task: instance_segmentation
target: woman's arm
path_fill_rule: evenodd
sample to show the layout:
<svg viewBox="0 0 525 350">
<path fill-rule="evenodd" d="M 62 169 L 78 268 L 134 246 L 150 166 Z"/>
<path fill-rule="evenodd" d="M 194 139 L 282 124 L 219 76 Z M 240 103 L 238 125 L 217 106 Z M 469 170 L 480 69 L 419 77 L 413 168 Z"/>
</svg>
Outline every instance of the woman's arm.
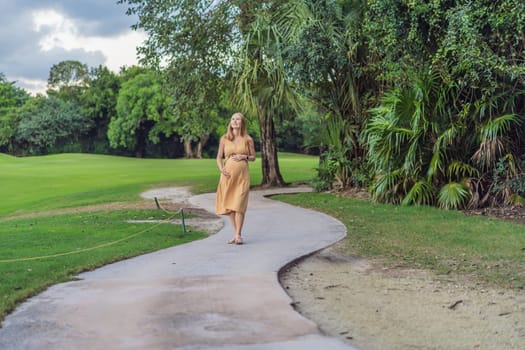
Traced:
<svg viewBox="0 0 525 350">
<path fill-rule="evenodd" d="M 256 160 L 256 156 L 254 143 L 253 139 L 249 136 L 248 137 L 248 150 L 247 161 L 254 161 Z"/>
<path fill-rule="evenodd" d="M 224 164 L 223 160 L 224 152 L 224 147 L 225 141 L 224 143 L 224 138 L 221 138 L 217 155 L 216 159 L 217 165 L 220 171 L 224 176 L 229 177 L 230 177 L 230 173 L 224 169 Z"/>
<path fill-rule="evenodd" d="M 222 172 L 223 170 L 223 166 L 224 148 L 224 138 L 222 138 L 221 137 L 216 159 L 217 165 L 220 171 Z"/>
</svg>

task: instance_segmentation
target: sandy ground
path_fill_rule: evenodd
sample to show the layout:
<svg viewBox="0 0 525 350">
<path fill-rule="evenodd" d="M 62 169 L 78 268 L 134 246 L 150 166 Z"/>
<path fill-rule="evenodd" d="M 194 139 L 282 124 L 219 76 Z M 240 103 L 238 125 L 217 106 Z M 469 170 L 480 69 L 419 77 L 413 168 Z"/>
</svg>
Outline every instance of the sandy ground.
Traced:
<svg viewBox="0 0 525 350">
<path fill-rule="evenodd" d="M 346 256 L 341 249 L 343 243 L 339 243 L 285 269 L 280 276 L 282 285 L 293 300 L 297 311 L 317 323 L 324 332 L 344 338 L 353 345 L 363 350 L 454 349 L 512 350 L 525 349 L 525 292 L 482 287 L 470 281 L 448 276 L 438 276 L 423 270 L 387 269 L 381 262 Z"/>
</svg>

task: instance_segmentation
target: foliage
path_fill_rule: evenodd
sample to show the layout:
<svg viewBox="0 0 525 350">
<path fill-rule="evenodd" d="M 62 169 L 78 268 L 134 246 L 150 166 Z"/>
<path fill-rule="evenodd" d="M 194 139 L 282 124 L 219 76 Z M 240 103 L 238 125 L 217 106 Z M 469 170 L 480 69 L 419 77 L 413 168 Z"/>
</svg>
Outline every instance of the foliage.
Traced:
<svg viewBox="0 0 525 350">
<path fill-rule="evenodd" d="M 405 194 L 410 193 L 409 199 L 405 200 L 405 204 L 430 204 L 435 201 L 429 199 L 429 187 L 432 187 L 432 179 L 439 176 L 439 171 L 443 171 L 443 164 L 435 162 L 443 160 L 442 156 L 450 144 L 449 140 L 438 141 L 448 134 L 449 127 L 444 123 L 447 119 L 439 113 L 446 112 L 447 91 L 443 90 L 439 84 L 437 75 L 421 72 L 412 83 L 410 87 L 397 89 L 389 92 L 382 98 L 380 106 L 371 109 L 371 118 L 363 135 L 368 146 L 368 160 L 371 164 L 377 177 L 374 187 L 373 193 L 375 200 L 397 203 L 401 203 Z M 446 131 L 441 136 L 437 133 L 441 131 Z"/>
<path fill-rule="evenodd" d="M 324 163 L 332 180 L 336 180 L 338 189 L 347 187 L 350 183 L 352 175 L 351 160 L 351 154 L 355 145 L 351 136 L 352 132 L 351 127 L 348 122 L 337 115 L 332 115 L 328 114 L 325 118 L 323 127 L 321 131 L 321 135 L 322 145 L 326 147 L 326 151 L 321 154 L 321 164 Z"/>
<path fill-rule="evenodd" d="M 296 153 L 319 154 L 319 148 L 320 118 L 316 112 L 308 109 L 304 109 L 294 118 L 284 118 L 280 120 L 279 119 L 275 125 L 276 133 L 276 142 L 278 149 Z"/>
<path fill-rule="evenodd" d="M 300 82 L 306 94 L 321 108 L 324 113 L 330 112 L 349 120 L 353 124 L 362 125 L 368 95 L 374 87 L 374 81 L 367 71 L 365 66 L 368 61 L 367 52 L 362 33 L 362 19 L 366 4 L 362 1 L 293 1 L 286 7 L 288 15 L 297 20 L 289 22 L 296 24 L 291 31 L 285 54 L 288 68 L 293 78 Z M 310 45 L 303 45 L 306 41 Z"/>
<path fill-rule="evenodd" d="M 70 103 L 57 98 L 51 97 L 47 98 L 40 96 L 28 101 L 23 107 L 19 109 L 19 116 L 20 120 L 16 129 L 15 140 L 27 154 L 32 155 L 47 154 L 53 149 L 78 140 L 81 135 L 88 127 L 87 121 L 76 104 Z"/>
<path fill-rule="evenodd" d="M 0 73 L 0 108 L 20 107 L 29 99 L 30 95 L 24 90 L 15 86 L 15 82 L 11 82 L 7 81 L 4 75 Z"/>
<path fill-rule="evenodd" d="M 170 117 L 168 110 L 169 99 L 166 95 L 162 87 L 160 78 L 153 72 L 147 72 L 138 74 L 128 81 L 123 82 L 117 101 L 116 109 L 117 115 L 111 119 L 108 130 L 108 136 L 111 146 L 115 148 L 122 147 L 134 150 L 137 157 L 143 157 L 145 149 L 145 141 L 148 139 L 155 143 L 159 141 L 159 134 L 163 133 L 168 136 L 173 132 L 169 127 L 168 121 Z"/>
<path fill-rule="evenodd" d="M 351 173 L 355 172 L 364 175 L 363 180 L 367 177 L 365 167 L 360 166 L 363 162 L 364 149 L 360 142 L 359 136 L 366 120 L 366 110 L 374 93 L 375 83 L 373 73 L 367 66 L 372 67 L 362 29 L 366 5 L 364 1 L 290 1 L 288 7 L 291 18 L 300 18 L 290 32 L 290 44 L 286 46 L 285 55 L 291 76 L 299 82 L 302 90 L 316 105 L 321 115 L 328 114 L 344 123 L 345 130 L 339 133 L 340 141 L 326 142 L 326 137 L 318 143 L 325 148 L 321 161 L 320 171 L 322 173 L 331 168 L 334 178 L 338 178 L 338 186 L 345 187 L 353 185 Z M 329 125 L 323 127 L 325 132 L 331 129 Z M 306 41 L 310 45 L 303 45 Z M 344 145 L 344 151 L 340 145 Z"/>
<path fill-rule="evenodd" d="M 24 90 L 15 86 L 15 83 L 7 81 L 4 76 L 0 73 L 0 151 L 4 148 L 7 150 L 11 150 L 14 136 L 16 132 L 16 128 L 19 121 L 18 109 L 23 106 L 30 97 L 30 95 Z"/>
<path fill-rule="evenodd" d="M 219 117 L 222 87 L 231 57 L 232 36 L 234 32 L 233 14 L 229 3 L 224 1 L 213 2 L 194 0 L 181 0 L 158 2 L 135 0 L 120 0 L 119 4 L 125 4 L 129 6 L 127 13 L 137 15 L 140 21 L 132 28 L 145 30 L 148 34 L 147 40 L 139 50 L 140 59 L 146 66 L 153 67 L 163 74 L 166 81 L 165 85 L 172 97 L 170 105 L 174 117 L 172 129 L 180 135 L 180 140 L 186 143 L 186 157 L 193 157 L 192 142 L 198 142 L 199 151 L 217 126 L 222 121 Z"/>
<path fill-rule="evenodd" d="M 285 5 L 280 2 L 274 1 L 259 2 L 251 1 L 241 7 L 240 19 L 241 23 L 240 29 L 243 41 L 237 62 L 238 68 L 233 72 L 235 100 L 248 112 L 258 117 L 260 130 L 263 177 L 262 186 L 281 186 L 285 184 L 279 169 L 275 139 L 275 123 L 280 120 L 291 119 L 300 109 L 300 99 L 291 81 L 287 77 L 282 47 L 286 38 L 282 33 L 286 28 L 283 22 L 281 13 Z"/>
<path fill-rule="evenodd" d="M 470 201 L 470 206 L 478 206 L 477 198 L 482 198 L 486 193 L 478 180 L 484 177 L 484 172 L 494 166 L 497 158 L 512 148 L 510 134 L 519 121 L 515 114 L 494 115 L 495 109 L 499 101 L 495 100 L 492 105 L 479 102 L 475 105 L 457 106 L 449 101 L 455 101 L 459 89 L 457 84 L 446 85 L 438 73 L 422 71 L 415 75 L 412 82 L 408 87 L 396 89 L 386 93 L 379 106 L 371 110 L 371 119 L 364 134 L 368 147 L 368 159 L 378 176 L 374 188 L 374 199 L 385 202 L 411 204 L 438 204 L 445 207 L 462 207 L 471 194 L 474 201 Z M 460 190 L 466 185 L 470 186 L 467 192 Z M 465 183 L 458 187 L 453 183 Z M 449 200 L 444 199 L 449 194 Z"/>
<path fill-rule="evenodd" d="M 415 2 L 371 1 L 369 19 L 382 17 L 382 21 L 370 21 L 365 30 L 372 35 L 370 50 L 383 59 L 381 78 L 390 86 L 379 105 L 371 110 L 372 119 L 367 128 L 368 155 L 377 175 L 374 195 L 377 200 L 409 204 L 432 204 L 443 203 L 443 196 L 448 195 L 452 204 L 459 193 L 469 197 L 468 206 L 473 207 L 506 203 L 513 193 L 508 184 L 515 175 L 515 159 L 523 153 L 521 123 L 525 111 L 520 100 L 524 92 L 524 69 L 519 63 L 522 50 L 520 22 L 525 16 L 525 6 L 520 2 L 509 0 L 496 3 L 483 1 L 460 3 L 436 0 L 425 4 Z M 497 161 L 503 157 L 508 164 L 504 174 L 497 170 Z M 431 72 L 432 79 L 420 79 L 424 71 Z M 468 195 L 461 191 L 462 186 L 468 186 Z M 461 198 L 461 206 L 465 205 L 465 197 Z"/>
<path fill-rule="evenodd" d="M 78 102 L 79 99 L 82 93 L 88 86 L 89 74 L 89 70 L 86 64 L 84 64 L 78 61 L 69 60 L 67 61 L 62 61 L 52 66 L 49 73 L 47 94 L 50 96 L 57 97 L 69 102 Z"/>
<path fill-rule="evenodd" d="M 14 146 L 15 141 L 14 140 L 16 133 L 17 126 L 19 122 L 19 108 L 13 107 L 5 107 L 0 109 L 0 151 L 5 152 L 13 152 L 15 147 Z"/>
<path fill-rule="evenodd" d="M 468 188 L 464 185 L 460 183 L 451 182 L 442 186 L 439 192 L 438 197 L 438 203 L 441 208 L 446 209 L 460 209 L 464 207 L 466 203 L 469 198 L 469 193 Z"/>
<path fill-rule="evenodd" d="M 121 84 L 120 77 L 116 74 L 110 71 L 107 67 L 101 66 L 90 70 L 89 88 L 85 90 L 80 99 L 80 104 L 84 113 L 90 120 L 90 128 L 87 133 L 85 142 L 89 145 L 89 151 L 96 153 L 107 153 L 109 148 L 109 143 L 107 139 L 107 133 L 109 121 L 117 115 L 116 108 L 117 100 Z"/>
</svg>

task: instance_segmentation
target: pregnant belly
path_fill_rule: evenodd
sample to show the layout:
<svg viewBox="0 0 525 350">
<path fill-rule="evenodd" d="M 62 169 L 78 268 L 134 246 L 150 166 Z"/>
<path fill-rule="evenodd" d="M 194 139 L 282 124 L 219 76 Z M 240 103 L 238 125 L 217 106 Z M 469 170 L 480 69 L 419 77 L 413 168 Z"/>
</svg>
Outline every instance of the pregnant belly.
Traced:
<svg viewBox="0 0 525 350">
<path fill-rule="evenodd" d="M 231 159 L 227 161 L 225 165 L 225 169 L 229 172 L 230 172 L 231 176 L 239 176 L 246 173 L 248 168 L 247 163 L 248 162 L 242 161 L 236 161 L 232 159 Z"/>
</svg>

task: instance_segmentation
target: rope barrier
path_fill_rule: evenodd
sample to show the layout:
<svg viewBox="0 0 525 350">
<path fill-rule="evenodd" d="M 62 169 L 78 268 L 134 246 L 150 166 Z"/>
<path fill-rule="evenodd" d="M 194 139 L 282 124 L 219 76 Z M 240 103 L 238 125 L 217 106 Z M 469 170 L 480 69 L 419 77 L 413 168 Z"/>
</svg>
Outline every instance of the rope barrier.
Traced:
<svg viewBox="0 0 525 350">
<path fill-rule="evenodd" d="M 185 223 L 184 211 L 183 208 L 180 208 L 178 212 L 176 212 L 181 214 L 181 219 L 182 231 L 183 236 L 186 232 L 186 228 Z M 159 202 L 157 197 L 154 197 L 154 198 L 157 208 L 163 211 L 168 214 L 170 214 L 170 212 L 169 212 L 160 205 L 160 202 Z"/>
<path fill-rule="evenodd" d="M 159 222 L 154 225 L 136 233 L 126 237 L 113 241 L 98 245 L 93 247 L 85 248 L 67 252 L 48 255 L 32 257 L 23 258 L 5 259 L 0 259 L 0 263 L 22 262 L 29 261 L 40 260 L 82 253 L 95 250 L 113 245 L 132 238 L 149 231 L 160 225 L 165 222 Z M 173 212 L 169 212 L 160 206 L 156 197 L 154 198 L 158 208 L 169 214 L 173 214 L 173 215 L 164 221 L 169 221 L 173 220 L 176 215 L 180 213 L 181 215 L 182 226 L 183 234 L 185 234 L 186 230 L 184 222 L 184 214 L 183 207 L 174 213 Z"/>
</svg>

